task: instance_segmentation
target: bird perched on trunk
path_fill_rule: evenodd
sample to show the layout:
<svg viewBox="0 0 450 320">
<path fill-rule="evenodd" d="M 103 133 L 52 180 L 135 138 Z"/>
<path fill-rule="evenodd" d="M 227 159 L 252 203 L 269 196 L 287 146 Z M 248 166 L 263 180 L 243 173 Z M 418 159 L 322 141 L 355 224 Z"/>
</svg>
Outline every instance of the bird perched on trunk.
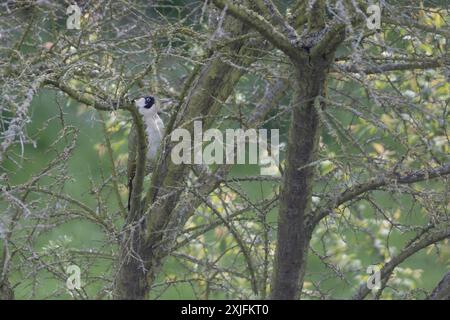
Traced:
<svg viewBox="0 0 450 320">
<path fill-rule="evenodd" d="M 158 115 L 159 107 L 155 97 L 151 96 L 147 96 L 142 98 L 136 99 L 134 101 L 135 106 L 140 114 L 142 115 L 147 139 L 147 151 L 146 158 L 147 162 L 146 167 L 147 174 L 152 171 L 153 163 L 155 159 L 164 134 L 164 124 L 162 120 Z M 132 190 L 133 179 L 136 171 L 137 147 L 138 147 L 137 132 L 135 125 L 133 125 L 130 132 L 128 140 L 128 164 L 127 169 L 129 193 L 128 200 L 128 210 L 130 210 L 130 205 Z"/>
</svg>

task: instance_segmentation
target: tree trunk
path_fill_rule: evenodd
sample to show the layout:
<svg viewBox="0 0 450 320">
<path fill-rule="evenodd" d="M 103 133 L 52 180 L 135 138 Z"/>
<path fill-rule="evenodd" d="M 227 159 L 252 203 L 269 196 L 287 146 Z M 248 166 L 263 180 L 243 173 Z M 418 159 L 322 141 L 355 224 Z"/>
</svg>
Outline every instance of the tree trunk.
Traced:
<svg viewBox="0 0 450 320">
<path fill-rule="evenodd" d="M 127 232 L 125 237 L 130 241 L 122 241 L 118 262 L 120 264 L 117 268 L 117 274 L 115 277 L 116 282 L 114 283 L 113 298 L 119 300 L 140 300 L 145 298 L 148 292 L 148 287 L 146 278 L 147 274 L 145 267 L 145 262 L 146 258 L 144 249 L 142 250 L 143 246 L 140 242 L 144 236 L 132 234 Z"/>
<path fill-rule="evenodd" d="M 280 198 L 280 204 L 278 222 L 278 239 L 272 288 L 272 299 L 295 299 L 299 297 L 302 287 L 306 264 L 308 249 L 312 231 L 309 225 L 308 215 L 310 211 L 314 167 L 308 165 L 314 161 L 319 142 L 320 130 L 319 105 L 316 101 L 317 97 L 324 95 L 329 63 L 329 58 L 321 56 L 314 59 L 295 62 L 296 70 L 296 83 L 297 87 L 291 121 L 286 159 L 286 164 Z"/>
<path fill-rule="evenodd" d="M 428 298 L 430 300 L 450 300 L 450 271 L 448 272 L 447 272 L 439 283 L 435 288 Z"/>
<path fill-rule="evenodd" d="M 10 285 L 8 281 L 5 279 L 3 283 L 0 283 L 0 300 L 13 300 L 15 299 L 14 295 L 14 291 L 12 290 Z"/>
</svg>

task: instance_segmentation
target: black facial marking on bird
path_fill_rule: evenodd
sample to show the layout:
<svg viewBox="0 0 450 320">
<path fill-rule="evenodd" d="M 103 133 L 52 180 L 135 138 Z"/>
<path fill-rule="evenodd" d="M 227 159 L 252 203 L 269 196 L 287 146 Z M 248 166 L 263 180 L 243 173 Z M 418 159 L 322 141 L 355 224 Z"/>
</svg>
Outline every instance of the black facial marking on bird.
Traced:
<svg viewBox="0 0 450 320">
<path fill-rule="evenodd" d="M 154 105 L 155 101 L 154 97 L 152 96 L 148 96 L 146 97 L 145 98 L 145 103 L 144 108 L 149 109 Z"/>
</svg>

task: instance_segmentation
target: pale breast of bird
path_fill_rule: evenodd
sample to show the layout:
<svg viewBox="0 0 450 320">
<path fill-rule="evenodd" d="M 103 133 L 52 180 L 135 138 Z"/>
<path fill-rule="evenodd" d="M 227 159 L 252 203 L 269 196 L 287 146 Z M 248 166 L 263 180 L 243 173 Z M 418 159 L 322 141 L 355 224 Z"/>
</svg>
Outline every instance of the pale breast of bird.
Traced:
<svg viewBox="0 0 450 320">
<path fill-rule="evenodd" d="M 152 160 L 156 157 L 162 139 L 164 134 L 164 125 L 161 119 L 157 115 L 146 120 L 145 123 L 146 127 L 146 131 L 148 142 L 147 159 Z"/>
</svg>

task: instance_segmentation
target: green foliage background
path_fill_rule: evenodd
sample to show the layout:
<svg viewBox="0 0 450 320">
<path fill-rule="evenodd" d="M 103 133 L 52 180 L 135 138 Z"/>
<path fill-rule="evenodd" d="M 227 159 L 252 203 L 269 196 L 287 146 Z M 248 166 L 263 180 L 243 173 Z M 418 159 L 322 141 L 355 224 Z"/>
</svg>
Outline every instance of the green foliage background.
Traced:
<svg viewBox="0 0 450 320">
<path fill-rule="evenodd" d="M 10 184 L 22 184 L 40 170 L 51 158 L 50 146 L 61 131 L 61 110 L 66 124 L 78 129 L 77 146 L 68 166 L 70 180 L 66 183 L 65 192 L 84 203 L 94 206 L 95 202 L 89 192 L 92 184 L 97 184 L 110 175 L 110 164 L 103 147 L 104 138 L 97 112 L 50 90 L 42 90 L 34 98 L 31 110 L 32 114 L 31 121 L 27 129 L 30 136 L 36 137 L 36 146 L 26 145 L 23 151 L 17 146 L 14 152 L 25 157 L 19 168 L 11 162 L 6 162 L 5 169 L 13 171 Z M 310 252 L 305 286 L 306 290 L 313 289 L 312 282 L 320 282 L 322 291 L 329 291 L 337 297 L 350 298 L 360 284 L 365 281 L 365 267 L 381 262 L 380 253 L 375 250 L 373 240 L 366 234 L 350 230 L 342 230 L 335 226 L 335 235 L 331 237 L 329 245 L 334 263 L 343 267 L 353 266 L 360 271 L 349 277 L 350 283 L 343 282 L 334 271 L 326 268 L 314 252 Z M 105 247 L 106 236 L 97 226 L 83 220 L 74 220 L 50 230 L 39 238 L 34 249 L 39 252 L 60 253 L 64 257 L 64 252 L 94 251 L 118 252 L 116 247 Z M 435 246 L 425 249 L 405 261 L 396 272 L 395 279 L 406 290 L 417 289 L 417 297 L 425 297 L 420 289 L 431 290 L 450 267 L 450 249 L 447 242 L 437 250 Z M 402 93 L 418 97 L 434 113 L 432 101 L 426 102 L 431 97 L 449 100 L 450 85 L 439 75 L 430 69 L 420 73 L 418 83 L 409 79 L 410 73 L 399 73 Z M 33 289 L 30 280 L 21 281 L 27 275 L 12 273 L 11 282 L 20 284 L 15 288 L 16 299 L 28 298 L 32 290 L 36 290 L 35 299 L 55 298 L 51 293 L 65 285 L 43 270 L 37 276 L 40 285 Z M 420 208 L 414 208 L 412 199 L 408 196 L 390 195 L 383 192 L 374 192 L 375 196 L 386 210 L 397 210 L 399 202 L 404 207 L 412 207 L 410 213 L 399 211 L 400 218 L 409 224 L 423 224 L 426 220 Z M 374 211 L 363 202 L 356 208 L 352 207 L 362 218 L 367 220 L 371 229 L 376 230 L 382 245 L 389 241 L 389 247 L 400 249 L 408 239 L 408 235 L 395 232 L 388 236 L 388 227 L 383 225 L 381 219 L 373 221 Z M 232 241 L 230 235 L 217 228 L 201 236 L 215 245 L 210 250 L 188 247 L 185 252 L 200 258 L 210 254 L 212 260 L 228 248 Z M 104 283 L 100 278 L 104 276 L 111 277 L 113 268 L 111 260 L 103 259 L 97 261 L 90 269 L 90 281 L 86 283 L 86 275 L 82 275 L 82 281 L 89 295 L 95 297 Z M 205 285 L 201 281 L 185 282 L 181 281 L 158 293 L 154 293 L 152 298 L 169 299 L 188 299 L 199 298 L 193 290 Z M 125 167 L 126 142 L 129 123 L 115 123 L 110 117 L 107 124 L 112 131 L 113 148 L 121 169 Z M 187 277 L 185 268 L 173 257 L 166 260 L 159 282 L 163 288 L 166 283 Z M 266 182 L 254 183 L 246 182 L 241 185 L 243 191 L 253 200 L 260 200 L 273 193 L 271 184 Z M 387 136 L 381 136 L 375 144 L 365 146 L 367 152 L 377 152 L 377 148 L 398 151 L 399 146 Z M 330 156 L 341 152 L 332 134 L 324 129 L 322 133 L 323 144 Z M 364 90 L 351 84 L 330 83 L 330 86 L 337 87 L 364 101 L 366 96 Z M 360 119 L 355 125 L 355 135 L 369 137 L 377 133 L 376 128 Z M 258 174 L 260 168 L 250 165 L 239 165 L 232 170 L 232 176 L 246 176 Z M 286 139 L 289 117 L 267 123 L 266 128 L 280 128 L 281 141 Z M 241 79 L 235 94 L 244 95 L 259 80 L 248 76 Z M 441 49 L 437 44 L 422 44 L 420 48 L 409 48 L 406 42 L 397 45 L 407 50 L 415 50 L 432 55 Z M 353 122 L 352 114 L 333 109 L 332 114 L 344 125 Z M 243 258 L 231 249 L 223 259 L 225 264 L 236 259 L 243 265 Z M 388 113 L 378 109 L 377 116 L 393 126 L 398 125 Z M 216 292 L 202 298 L 219 299 L 234 298 L 225 291 Z M 317 229 L 312 244 L 320 253 L 320 238 L 324 231 L 322 227 Z M 425 130 L 429 130 L 431 136 L 443 135 L 438 126 L 431 123 Z M 268 223 L 275 227 L 277 213 L 275 208 L 267 218 Z M 170 76 L 174 78 L 185 73 L 185 69 L 174 67 Z M 203 218 L 194 215 L 188 224 L 194 226 L 204 222 Z M 438 147 L 443 160 L 448 159 L 448 146 Z M 244 290 L 250 291 L 250 284 L 244 281 L 234 280 Z M 377 83 L 379 90 L 393 90 L 384 82 Z M 334 169 L 325 164 L 320 169 L 324 175 Z M 112 200 L 108 205 L 112 212 L 116 209 L 116 202 Z M 206 266 L 196 272 L 207 273 L 211 271 Z M 69 292 L 56 298 L 71 299 Z M 434 182 L 424 182 L 419 185 L 428 188 Z M 276 234 L 271 234 L 271 245 L 275 245 Z M 385 35 L 387 39 L 397 37 L 394 33 Z M 255 212 L 245 214 L 250 219 L 255 217 Z M 0 211 L 7 207 L 6 203 L 0 203 Z M 123 198 L 126 199 L 126 188 L 122 187 Z M 46 203 L 46 196 L 39 195 L 41 201 Z M 347 53 L 342 48 L 337 55 Z M 123 174 L 121 183 L 125 186 L 125 178 Z M 23 47 L 24 52 L 34 48 Z M 55 148 L 62 148 L 63 142 Z M 381 54 L 374 49 L 373 54 Z M 65 139 L 73 139 L 69 134 Z M 344 209 L 342 215 L 349 214 Z M 317 189 L 323 187 L 319 182 Z M 390 292 L 384 298 L 390 298 Z"/>
</svg>

